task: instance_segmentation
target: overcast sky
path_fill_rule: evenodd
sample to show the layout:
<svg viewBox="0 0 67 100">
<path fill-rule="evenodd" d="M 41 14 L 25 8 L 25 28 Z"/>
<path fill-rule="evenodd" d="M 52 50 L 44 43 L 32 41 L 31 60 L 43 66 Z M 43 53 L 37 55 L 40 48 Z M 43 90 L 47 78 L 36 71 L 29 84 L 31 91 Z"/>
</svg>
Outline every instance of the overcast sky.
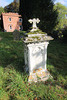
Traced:
<svg viewBox="0 0 67 100">
<path fill-rule="evenodd" d="M 9 4 L 15 0 L 0 0 L 0 6 L 4 7 L 5 6 Z M 67 6 L 67 0 L 55 0 L 55 3 L 59 2 L 64 5 Z"/>
</svg>

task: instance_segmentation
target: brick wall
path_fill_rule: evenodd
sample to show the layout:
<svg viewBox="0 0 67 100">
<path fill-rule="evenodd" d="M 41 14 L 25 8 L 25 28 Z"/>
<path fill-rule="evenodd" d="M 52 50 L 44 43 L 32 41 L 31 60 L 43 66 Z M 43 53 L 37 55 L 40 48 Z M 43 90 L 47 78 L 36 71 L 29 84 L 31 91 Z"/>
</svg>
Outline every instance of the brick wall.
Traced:
<svg viewBox="0 0 67 100">
<path fill-rule="evenodd" d="M 21 15 L 18 15 L 18 13 L 2 13 L 3 24 L 4 30 L 5 31 L 9 32 L 13 32 L 15 29 L 20 30 L 20 26 L 22 29 L 22 20 Z M 21 19 L 21 21 L 18 20 Z"/>
</svg>

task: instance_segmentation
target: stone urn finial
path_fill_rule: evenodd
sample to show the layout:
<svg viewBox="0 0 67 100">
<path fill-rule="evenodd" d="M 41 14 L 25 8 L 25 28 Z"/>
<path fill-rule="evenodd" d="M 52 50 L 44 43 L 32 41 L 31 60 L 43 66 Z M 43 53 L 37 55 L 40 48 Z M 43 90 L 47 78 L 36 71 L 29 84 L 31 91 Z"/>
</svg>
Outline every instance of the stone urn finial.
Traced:
<svg viewBox="0 0 67 100">
<path fill-rule="evenodd" d="M 36 24 L 37 23 L 41 22 L 40 21 L 39 18 L 35 19 L 35 18 L 27 20 L 31 23 L 34 23 L 32 24 L 32 28 L 31 32 L 36 31 L 38 28 Z"/>
</svg>

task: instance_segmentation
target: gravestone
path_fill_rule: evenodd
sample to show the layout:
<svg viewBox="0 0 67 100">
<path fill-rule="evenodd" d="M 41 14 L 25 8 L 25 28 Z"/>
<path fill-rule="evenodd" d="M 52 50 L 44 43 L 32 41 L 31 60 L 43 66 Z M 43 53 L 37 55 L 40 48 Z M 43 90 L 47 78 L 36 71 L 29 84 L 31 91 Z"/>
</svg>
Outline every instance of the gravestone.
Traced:
<svg viewBox="0 0 67 100">
<path fill-rule="evenodd" d="M 13 36 L 14 40 L 20 40 L 20 32 L 17 30 L 16 29 L 13 33 Z"/>
<path fill-rule="evenodd" d="M 2 39 L 2 37 L 0 37 L 0 42 Z"/>
<path fill-rule="evenodd" d="M 27 33 L 27 37 L 25 37 L 24 44 L 24 50 L 25 64 L 25 68 L 26 72 L 29 72 L 29 76 L 28 80 L 31 84 L 32 81 L 36 82 L 39 81 L 45 81 L 49 78 L 50 74 L 47 70 L 46 64 L 47 58 L 47 47 L 49 43 L 49 40 L 53 40 L 53 38 L 49 36 L 45 33 L 43 32 L 39 29 L 38 28 L 36 24 L 37 23 L 41 22 L 40 21 L 37 17 L 37 19 L 33 18 L 35 19 L 30 19 L 29 22 L 33 23 L 32 27 L 33 25 L 32 31 L 31 29 L 29 33 Z"/>
</svg>

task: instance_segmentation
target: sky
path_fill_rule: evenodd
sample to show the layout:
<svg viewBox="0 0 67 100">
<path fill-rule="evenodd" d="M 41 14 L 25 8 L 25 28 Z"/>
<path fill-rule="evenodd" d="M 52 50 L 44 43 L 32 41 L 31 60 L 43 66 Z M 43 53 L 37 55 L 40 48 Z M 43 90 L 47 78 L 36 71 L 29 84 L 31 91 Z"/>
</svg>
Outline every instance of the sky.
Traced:
<svg viewBox="0 0 67 100">
<path fill-rule="evenodd" d="M 9 4 L 15 0 L 0 0 L 0 8 L 2 6 L 3 7 Z M 55 3 L 59 2 L 64 5 L 67 6 L 67 0 L 55 0 Z"/>
<path fill-rule="evenodd" d="M 67 7 L 67 0 L 55 0 L 55 3 L 59 2 Z"/>
<path fill-rule="evenodd" d="M 9 4 L 15 0 L 0 0 L 0 8 L 2 6 L 3 7 Z"/>
</svg>

